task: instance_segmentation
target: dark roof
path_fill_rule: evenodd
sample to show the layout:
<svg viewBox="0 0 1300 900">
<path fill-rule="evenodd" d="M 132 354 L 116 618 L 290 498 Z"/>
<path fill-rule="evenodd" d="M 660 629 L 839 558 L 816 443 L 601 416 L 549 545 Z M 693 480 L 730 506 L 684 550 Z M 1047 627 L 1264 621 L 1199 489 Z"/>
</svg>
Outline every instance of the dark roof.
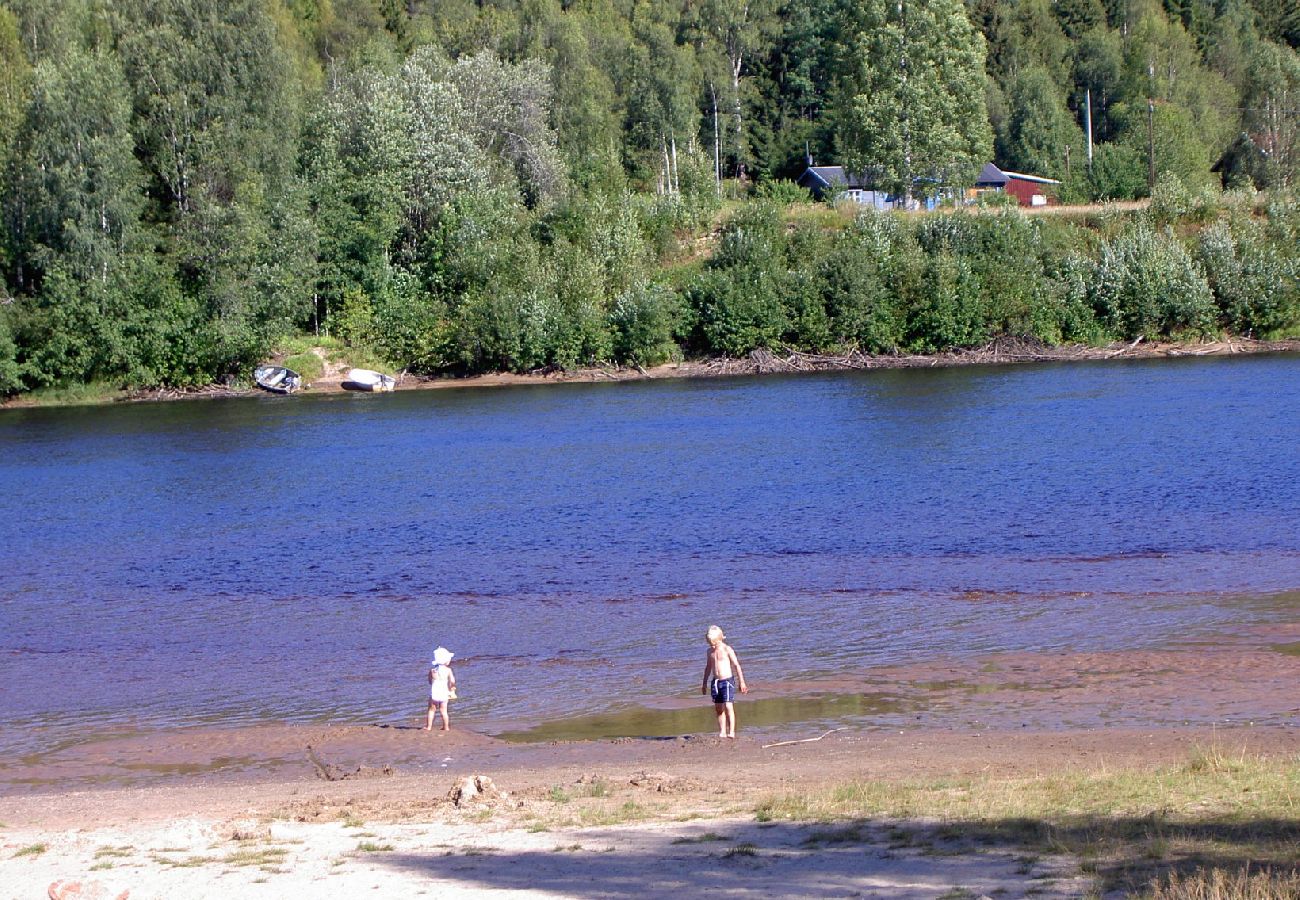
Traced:
<svg viewBox="0 0 1300 900">
<path fill-rule="evenodd" d="M 992 163 L 986 163 L 981 170 L 975 182 L 975 187 L 1004 187 L 1009 181 L 1014 180 L 1042 184 L 1060 184 L 1058 180 L 1032 175 L 1002 170 Z"/>
<path fill-rule="evenodd" d="M 976 179 L 975 183 L 975 187 L 1004 187 L 1009 178 L 991 162 L 984 165 Z"/>
<path fill-rule="evenodd" d="M 823 189 L 830 188 L 843 188 L 860 189 L 868 186 L 865 180 L 860 175 L 852 174 L 846 174 L 842 166 L 813 166 L 808 168 L 798 180 L 800 186 L 811 187 L 813 183 Z"/>
</svg>

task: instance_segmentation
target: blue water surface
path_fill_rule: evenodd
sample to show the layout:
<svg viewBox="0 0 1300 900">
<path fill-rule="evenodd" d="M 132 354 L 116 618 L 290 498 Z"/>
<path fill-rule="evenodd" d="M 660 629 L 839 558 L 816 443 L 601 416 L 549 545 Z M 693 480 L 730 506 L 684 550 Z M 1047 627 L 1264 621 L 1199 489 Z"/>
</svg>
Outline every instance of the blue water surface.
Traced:
<svg viewBox="0 0 1300 900">
<path fill-rule="evenodd" d="M 462 715 L 490 728 L 698 692 L 705 626 L 722 623 L 752 672 L 810 679 L 944 654 L 1153 647 L 1283 615 L 1263 598 L 1300 587 L 1300 356 L 1275 356 L 875 371 L 797 376 L 251 398 L 0 412 L 0 747 L 27 747 L 75 729 L 280 721 L 386 722 L 422 714 L 427 657 L 439 642 L 458 652 Z"/>
</svg>

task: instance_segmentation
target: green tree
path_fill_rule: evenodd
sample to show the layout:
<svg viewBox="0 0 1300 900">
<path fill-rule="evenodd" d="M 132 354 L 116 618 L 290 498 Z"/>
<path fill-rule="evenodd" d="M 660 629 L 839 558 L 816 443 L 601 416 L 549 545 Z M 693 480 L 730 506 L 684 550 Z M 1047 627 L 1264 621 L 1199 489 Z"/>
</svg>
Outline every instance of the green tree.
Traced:
<svg viewBox="0 0 1300 900">
<path fill-rule="evenodd" d="M 1300 55 L 1293 49 L 1262 40 L 1251 57 L 1245 94 L 1245 131 L 1264 159 L 1267 183 L 1293 187 L 1300 178 Z"/>
<path fill-rule="evenodd" d="M 1013 81 L 1009 99 L 1010 107 L 1005 135 L 999 143 L 999 156 L 1009 169 L 1060 179 L 1065 176 L 1067 164 L 1072 163 L 1075 168 L 1085 165 L 1083 135 L 1066 107 L 1062 96 L 1045 69 L 1035 66 L 1027 69 Z"/>
<path fill-rule="evenodd" d="M 38 288 L 40 275 L 58 260 L 69 278 L 106 282 L 122 254 L 127 253 L 138 230 L 142 201 L 142 174 L 135 157 L 130 124 L 130 95 L 118 62 L 110 53 L 69 48 L 54 58 L 40 60 L 31 71 L 30 101 L 15 149 L 13 189 L 5 199 L 6 216 L 15 249 L 15 281 L 20 289 Z"/>
<path fill-rule="evenodd" d="M 852 170 L 873 173 L 878 185 L 897 194 L 933 194 L 940 186 L 969 184 L 992 153 L 992 137 L 984 104 L 983 81 L 984 41 L 973 28 L 960 0 L 918 3 L 913 0 L 855 0 L 847 4 L 840 55 L 836 131 L 843 163 Z"/>
</svg>

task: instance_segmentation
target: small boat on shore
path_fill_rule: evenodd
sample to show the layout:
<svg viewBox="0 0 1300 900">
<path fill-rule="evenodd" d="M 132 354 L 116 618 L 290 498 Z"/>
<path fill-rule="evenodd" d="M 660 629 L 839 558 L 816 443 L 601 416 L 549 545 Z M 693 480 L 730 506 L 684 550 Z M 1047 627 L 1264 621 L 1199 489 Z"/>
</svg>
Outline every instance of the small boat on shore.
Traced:
<svg viewBox="0 0 1300 900">
<path fill-rule="evenodd" d="M 361 369 L 350 369 L 344 386 L 354 389 L 377 392 L 386 392 L 393 391 L 396 386 L 396 380 L 393 376 L 371 370 Z"/>
<path fill-rule="evenodd" d="M 282 366 L 265 365 L 255 368 L 253 375 L 255 383 L 264 389 L 272 392 L 286 394 L 294 392 L 301 387 L 302 379 L 299 373 Z"/>
</svg>

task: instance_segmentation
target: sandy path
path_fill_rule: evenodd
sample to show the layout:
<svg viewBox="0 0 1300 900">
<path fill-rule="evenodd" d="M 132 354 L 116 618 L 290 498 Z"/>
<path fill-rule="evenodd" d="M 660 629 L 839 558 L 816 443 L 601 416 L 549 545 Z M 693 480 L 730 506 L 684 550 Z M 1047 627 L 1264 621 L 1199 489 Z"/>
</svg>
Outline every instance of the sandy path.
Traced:
<svg viewBox="0 0 1300 900">
<path fill-rule="evenodd" d="M 101 829 L 48 836 L 50 848 L 38 857 L 0 860 L 0 880 L 15 897 L 42 897 L 59 880 L 81 882 L 86 890 L 116 897 L 125 889 L 131 898 L 356 897 L 360 896 L 553 897 L 673 897 L 709 891 L 727 896 L 876 896 L 918 900 L 969 891 L 969 896 L 1072 898 L 1087 889 L 1072 859 L 1039 859 L 1030 864 L 1007 850 L 968 850 L 959 853 L 897 846 L 884 826 L 848 838 L 809 826 L 765 825 L 734 817 L 687 822 L 533 831 L 459 823 L 365 825 L 273 823 L 259 837 L 237 840 L 208 822 L 193 820 L 142 830 Z"/>
</svg>

